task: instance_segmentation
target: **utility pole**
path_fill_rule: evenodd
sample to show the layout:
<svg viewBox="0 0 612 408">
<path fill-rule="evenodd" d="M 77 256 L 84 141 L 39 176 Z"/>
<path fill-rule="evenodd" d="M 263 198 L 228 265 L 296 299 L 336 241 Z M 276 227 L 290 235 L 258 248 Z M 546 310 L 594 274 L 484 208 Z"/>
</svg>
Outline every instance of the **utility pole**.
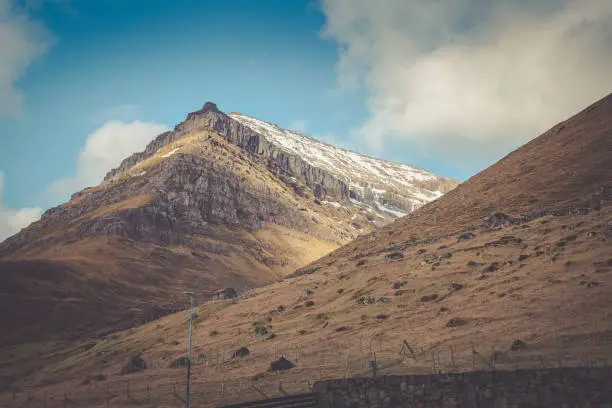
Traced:
<svg viewBox="0 0 612 408">
<path fill-rule="evenodd" d="M 191 358 L 192 340 L 193 316 L 194 312 L 193 312 L 195 301 L 195 293 L 191 292 L 184 292 L 185 295 L 190 296 L 190 305 L 189 328 L 188 353 L 187 358 L 187 378 L 186 387 L 185 408 L 189 408 L 190 383 L 191 365 Z"/>
</svg>

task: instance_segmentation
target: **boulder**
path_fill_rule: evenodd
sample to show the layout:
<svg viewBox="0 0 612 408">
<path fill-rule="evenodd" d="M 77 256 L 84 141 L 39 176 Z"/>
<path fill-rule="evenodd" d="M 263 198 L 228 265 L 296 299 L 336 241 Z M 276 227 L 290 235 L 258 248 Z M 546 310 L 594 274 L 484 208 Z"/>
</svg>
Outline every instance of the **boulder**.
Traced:
<svg viewBox="0 0 612 408">
<path fill-rule="evenodd" d="M 241 347 L 241 348 L 234 350 L 231 355 L 231 358 L 234 359 L 247 356 L 251 353 L 247 347 Z"/>
<path fill-rule="evenodd" d="M 122 368 L 120 374 L 128 374 L 138 372 L 147 369 L 147 365 L 145 361 L 141 357 L 141 353 L 135 353 L 130 359 L 126 365 Z"/>
<path fill-rule="evenodd" d="M 288 370 L 295 367 L 295 365 L 283 356 L 283 357 L 277 360 L 272 362 L 268 371 L 281 371 Z"/>
</svg>

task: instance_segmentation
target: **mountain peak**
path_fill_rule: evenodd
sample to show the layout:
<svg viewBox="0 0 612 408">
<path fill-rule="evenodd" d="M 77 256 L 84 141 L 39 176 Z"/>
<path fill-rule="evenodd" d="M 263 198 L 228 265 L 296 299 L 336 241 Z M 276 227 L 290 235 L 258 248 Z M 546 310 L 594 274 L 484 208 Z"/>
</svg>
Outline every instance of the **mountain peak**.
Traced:
<svg viewBox="0 0 612 408">
<path fill-rule="evenodd" d="M 218 108 L 216 103 L 209 101 L 207 101 L 203 106 L 201 110 L 201 112 L 208 112 L 210 111 L 220 113 L 220 111 Z"/>
</svg>

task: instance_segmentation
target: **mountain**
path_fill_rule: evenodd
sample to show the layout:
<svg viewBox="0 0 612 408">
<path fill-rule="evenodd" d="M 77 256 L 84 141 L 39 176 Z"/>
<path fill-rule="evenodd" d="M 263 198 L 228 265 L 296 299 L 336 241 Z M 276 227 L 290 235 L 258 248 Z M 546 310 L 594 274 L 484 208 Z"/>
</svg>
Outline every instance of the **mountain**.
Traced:
<svg viewBox="0 0 612 408">
<path fill-rule="evenodd" d="M 282 280 L 257 289 L 248 299 L 232 304 L 198 306 L 193 335 L 196 353 L 209 363 L 195 367 L 194 397 L 204 406 L 260 397 L 248 384 L 256 384 L 267 393 L 277 391 L 279 376 L 266 372 L 271 361 L 284 353 L 297 366 L 281 375 L 286 392 L 304 391 L 310 379 L 338 378 L 368 373 L 368 359 L 377 358 L 379 373 L 431 373 L 432 365 L 443 370 L 475 370 L 493 364 L 500 369 L 583 364 L 587 361 L 603 361 L 612 357 L 612 162 L 612 94 L 541 135 L 435 201 L 316 260 Z M 172 368 L 171 361 L 184 353 L 187 334 L 186 313 L 177 313 L 130 331 L 119 332 L 115 339 L 95 340 L 90 350 L 82 350 L 78 341 L 60 347 L 67 356 L 39 365 L 39 370 L 14 384 L 36 386 L 57 394 L 96 373 L 105 374 L 107 387 L 125 388 L 125 378 L 117 372 L 135 350 L 157 365 L 143 374 L 130 377 L 130 389 L 147 384 L 165 391 L 156 394 L 158 406 L 173 402 L 172 388 L 164 385 L 183 381 L 184 371 Z M 34 353 L 25 347 L 12 350 L 23 357 L 12 360 L 14 366 L 32 366 Z M 217 360 L 242 346 L 250 350 L 249 359 Z M 407 343 L 415 354 L 405 363 L 398 357 Z M 258 336 L 264 328 L 275 335 L 265 338 Z M 91 388 L 88 395 L 98 392 L 103 403 L 106 393 Z M 46 356 L 58 352 L 49 346 Z M 221 382 L 226 392 L 218 392 Z"/>
<path fill-rule="evenodd" d="M 3 328 L 0 340 L 8 343 L 40 338 L 75 338 L 133 326 L 182 307 L 183 291 L 188 288 L 210 294 L 217 288 L 229 286 L 239 291 L 273 282 L 358 236 L 374 229 L 453 188 L 458 182 L 407 166 L 370 158 L 331 146 L 243 115 L 226 115 L 209 101 L 171 131 L 161 134 L 141 152 L 133 154 L 108 173 L 100 185 L 75 193 L 68 202 L 45 212 L 41 219 L 0 244 L 0 324 Z"/>
</svg>

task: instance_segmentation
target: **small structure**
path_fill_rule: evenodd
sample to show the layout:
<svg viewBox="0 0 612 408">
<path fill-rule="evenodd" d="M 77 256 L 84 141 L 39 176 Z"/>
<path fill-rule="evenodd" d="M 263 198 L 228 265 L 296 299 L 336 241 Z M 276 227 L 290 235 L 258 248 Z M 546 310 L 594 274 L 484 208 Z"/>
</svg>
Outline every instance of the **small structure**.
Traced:
<svg viewBox="0 0 612 408">
<path fill-rule="evenodd" d="M 229 287 L 221 289 L 218 289 L 213 296 L 213 300 L 228 299 L 233 299 L 237 297 L 237 291 L 233 288 Z"/>
</svg>

